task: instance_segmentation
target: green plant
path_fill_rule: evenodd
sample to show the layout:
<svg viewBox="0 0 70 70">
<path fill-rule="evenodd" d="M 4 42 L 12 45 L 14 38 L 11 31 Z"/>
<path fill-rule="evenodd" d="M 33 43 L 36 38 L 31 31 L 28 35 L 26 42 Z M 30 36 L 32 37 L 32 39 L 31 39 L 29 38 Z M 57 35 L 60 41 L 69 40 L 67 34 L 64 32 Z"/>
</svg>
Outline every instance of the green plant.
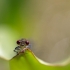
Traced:
<svg viewBox="0 0 70 70">
<path fill-rule="evenodd" d="M 10 70 L 69 70 L 70 68 L 70 64 L 65 65 L 67 66 L 61 65 L 55 65 L 57 64 L 53 65 L 55 64 L 50 65 L 52 64 L 48 65 L 49 64 L 45 65 L 39 62 L 35 55 L 31 52 L 33 51 L 27 50 L 26 51 L 26 52 L 16 56 L 9 61 L 10 65 Z"/>
</svg>

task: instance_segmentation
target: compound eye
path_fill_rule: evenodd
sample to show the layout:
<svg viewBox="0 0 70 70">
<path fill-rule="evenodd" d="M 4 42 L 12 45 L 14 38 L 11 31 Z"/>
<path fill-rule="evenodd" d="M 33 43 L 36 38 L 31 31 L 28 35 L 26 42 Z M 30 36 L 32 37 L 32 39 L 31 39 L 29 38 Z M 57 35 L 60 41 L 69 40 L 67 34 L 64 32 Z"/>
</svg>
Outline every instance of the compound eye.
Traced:
<svg viewBox="0 0 70 70">
<path fill-rule="evenodd" d="M 19 45 L 21 42 L 19 39 L 16 43 Z"/>
<path fill-rule="evenodd" d="M 25 41 L 26 45 L 29 45 L 29 41 Z"/>
</svg>

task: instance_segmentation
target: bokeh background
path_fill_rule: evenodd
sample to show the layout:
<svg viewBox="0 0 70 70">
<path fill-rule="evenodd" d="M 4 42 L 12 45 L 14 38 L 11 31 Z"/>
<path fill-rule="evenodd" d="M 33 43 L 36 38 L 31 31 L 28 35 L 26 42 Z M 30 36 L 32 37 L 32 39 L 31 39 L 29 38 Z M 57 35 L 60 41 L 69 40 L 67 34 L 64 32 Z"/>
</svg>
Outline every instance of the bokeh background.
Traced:
<svg viewBox="0 0 70 70">
<path fill-rule="evenodd" d="M 32 44 L 31 50 L 33 51 L 36 56 L 45 61 L 51 63 L 59 62 L 69 57 L 70 55 L 70 0 L 0 0 L 0 53 L 1 57 L 5 58 L 4 57 L 4 56 L 9 58 L 10 57 L 14 55 L 9 52 L 13 52 L 12 53 L 14 52 L 12 51 L 16 45 L 15 41 L 21 38 L 26 38 L 30 40 L 31 40 L 31 44 Z M 8 61 L 5 60 L 1 58 L 0 61 L 0 70 L 8 70 L 9 68 Z M 5 55 L 2 55 L 3 54 Z"/>
</svg>

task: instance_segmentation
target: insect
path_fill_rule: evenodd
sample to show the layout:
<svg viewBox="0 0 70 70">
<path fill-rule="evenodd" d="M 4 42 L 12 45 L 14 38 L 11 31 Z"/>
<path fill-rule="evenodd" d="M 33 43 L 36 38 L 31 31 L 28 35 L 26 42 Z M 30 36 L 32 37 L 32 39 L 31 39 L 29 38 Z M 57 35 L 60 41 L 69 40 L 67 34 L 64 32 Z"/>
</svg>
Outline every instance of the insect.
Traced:
<svg viewBox="0 0 70 70">
<path fill-rule="evenodd" d="M 21 46 L 28 45 L 29 45 L 29 41 L 25 39 L 20 39 L 22 40 L 18 40 L 17 43 L 17 44 Z"/>
<path fill-rule="evenodd" d="M 14 49 L 14 53 L 15 52 L 18 54 L 24 52 L 25 52 L 25 50 L 31 46 L 28 45 L 30 45 L 29 41 L 25 39 L 19 39 L 21 40 L 17 40 L 17 42 L 16 42 L 18 46 Z"/>
</svg>

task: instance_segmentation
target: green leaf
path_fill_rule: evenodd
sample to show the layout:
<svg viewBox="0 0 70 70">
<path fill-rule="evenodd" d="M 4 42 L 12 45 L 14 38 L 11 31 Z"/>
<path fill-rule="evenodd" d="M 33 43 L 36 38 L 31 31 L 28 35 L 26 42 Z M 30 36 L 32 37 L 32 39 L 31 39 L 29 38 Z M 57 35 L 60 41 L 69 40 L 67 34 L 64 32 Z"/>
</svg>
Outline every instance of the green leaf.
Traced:
<svg viewBox="0 0 70 70">
<path fill-rule="evenodd" d="M 32 50 L 31 52 L 28 48 L 28 51 L 27 49 L 25 53 L 21 53 L 20 55 L 17 55 L 9 61 L 10 65 L 10 70 L 70 70 L 70 64 L 66 65 L 67 66 L 55 65 L 50 65 L 52 64 L 48 65 L 45 65 L 40 63 L 32 52 Z"/>
</svg>

